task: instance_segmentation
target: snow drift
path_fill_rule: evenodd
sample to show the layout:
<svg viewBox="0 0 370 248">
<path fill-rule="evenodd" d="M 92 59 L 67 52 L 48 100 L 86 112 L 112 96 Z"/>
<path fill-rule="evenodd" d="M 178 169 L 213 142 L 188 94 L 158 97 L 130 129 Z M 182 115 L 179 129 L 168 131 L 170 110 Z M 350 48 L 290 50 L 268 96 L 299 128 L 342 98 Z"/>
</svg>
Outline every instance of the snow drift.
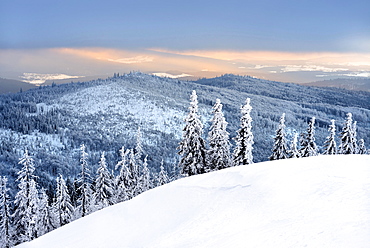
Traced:
<svg viewBox="0 0 370 248">
<path fill-rule="evenodd" d="M 370 155 L 337 155 L 273 161 L 231 168 L 215 172 L 182 179 L 146 192 L 129 201 L 101 210 L 51 232 L 31 242 L 18 246 L 23 248 L 76 247 L 151 247 L 260 247 L 369 247 L 370 241 Z"/>
</svg>

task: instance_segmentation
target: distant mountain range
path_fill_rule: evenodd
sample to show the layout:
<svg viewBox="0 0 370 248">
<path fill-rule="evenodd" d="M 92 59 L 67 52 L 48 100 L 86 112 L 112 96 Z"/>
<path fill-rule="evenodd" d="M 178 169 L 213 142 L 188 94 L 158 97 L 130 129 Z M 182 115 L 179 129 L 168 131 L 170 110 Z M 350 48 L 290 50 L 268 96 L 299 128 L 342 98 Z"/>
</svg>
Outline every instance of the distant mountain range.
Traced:
<svg viewBox="0 0 370 248">
<path fill-rule="evenodd" d="M 326 80 L 302 84 L 305 85 L 309 86 L 328 87 L 335 87 L 342 88 L 350 90 L 365 91 L 370 91 L 370 78 L 340 78 L 336 79 Z"/>
<path fill-rule="evenodd" d="M 0 78 L 0 94 L 9 93 L 15 93 L 21 91 L 30 90 L 28 89 L 36 88 L 36 86 L 25 82 L 11 79 L 8 79 Z"/>
</svg>

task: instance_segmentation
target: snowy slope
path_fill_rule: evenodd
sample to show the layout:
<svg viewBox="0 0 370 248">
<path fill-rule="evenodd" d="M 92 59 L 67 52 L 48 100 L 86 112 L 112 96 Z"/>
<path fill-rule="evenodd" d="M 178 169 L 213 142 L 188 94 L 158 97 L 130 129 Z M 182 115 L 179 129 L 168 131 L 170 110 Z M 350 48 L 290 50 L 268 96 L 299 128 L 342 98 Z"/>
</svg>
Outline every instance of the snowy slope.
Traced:
<svg viewBox="0 0 370 248">
<path fill-rule="evenodd" d="M 129 201 L 102 210 L 71 223 L 27 244 L 19 245 L 23 248 L 76 247 L 189 247 L 334 247 L 369 247 L 370 241 L 370 155 L 338 155 L 274 161 L 226 169 L 221 171 L 185 178 L 144 193 Z"/>
</svg>

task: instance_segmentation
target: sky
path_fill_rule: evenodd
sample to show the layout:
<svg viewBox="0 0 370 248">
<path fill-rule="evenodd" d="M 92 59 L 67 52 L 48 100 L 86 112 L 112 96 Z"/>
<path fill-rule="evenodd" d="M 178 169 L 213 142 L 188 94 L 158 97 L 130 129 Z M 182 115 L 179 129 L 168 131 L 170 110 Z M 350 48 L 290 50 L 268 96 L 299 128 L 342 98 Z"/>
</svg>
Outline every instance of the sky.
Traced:
<svg viewBox="0 0 370 248">
<path fill-rule="evenodd" d="M 229 73 L 248 75 L 269 79 L 292 82 L 306 82 L 337 77 L 370 77 L 370 2 L 363 0 L 345 1 L 323 0 L 279 1 L 267 0 L 251 1 L 247 0 L 209 1 L 151 1 L 147 0 L 127 1 L 105 0 L 107 1 L 81 0 L 48 1 L 42 0 L 15 0 L 0 2 L 0 77 L 24 78 L 28 75 L 69 75 L 75 77 L 99 75 L 110 75 L 114 72 L 126 73 L 133 69 L 149 73 L 166 73 L 173 76 L 190 75 L 195 77 L 214 76 Z"/>
</svg>

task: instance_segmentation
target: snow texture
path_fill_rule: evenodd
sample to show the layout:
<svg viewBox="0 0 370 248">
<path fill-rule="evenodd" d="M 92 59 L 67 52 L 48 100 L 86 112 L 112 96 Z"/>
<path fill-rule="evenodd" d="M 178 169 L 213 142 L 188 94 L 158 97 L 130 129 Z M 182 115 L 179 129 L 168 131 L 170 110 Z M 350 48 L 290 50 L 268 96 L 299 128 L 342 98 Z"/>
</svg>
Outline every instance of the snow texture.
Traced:
<svg viewBox="0 0 370 248">
<path fill-rule="evenodd" d="M 205 174 L 184 178 L 148 191 L 128 201 L 101 210 L 64 226 L 28 243 L 21 244 L 19 248 L 80 247 L 124 247 L 128 248 L 141 247 L 169 247 L 173 248 L 188 247 L 285 247 L 322 247 L 351 248 L 370 247 L 370 155 L 346 155 L 326 156 L 322 155 L 313 157 L 279 160 L 229 168 Z"/>
</svg>

